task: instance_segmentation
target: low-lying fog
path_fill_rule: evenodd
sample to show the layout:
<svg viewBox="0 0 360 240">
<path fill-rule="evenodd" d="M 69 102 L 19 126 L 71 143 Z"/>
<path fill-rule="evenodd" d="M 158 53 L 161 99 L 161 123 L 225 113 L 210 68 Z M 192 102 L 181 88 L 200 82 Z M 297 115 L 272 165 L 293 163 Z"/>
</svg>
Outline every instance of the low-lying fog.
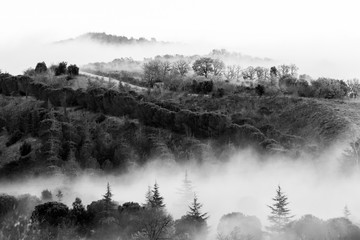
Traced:
<svg viewBox="0 0 360 240">
<path fill-rule="evenodd" d="M 260 161 L 251 150 L 237 152 L 228 163 L 222 163 L 216 160 L 199 165 L 189 164 L 182 166 L 170 162 L 166 164 L 155 161 L 139 169 L 135 169 L 124 175 L 118 176 L 99 176 L 86 174 L 76 179 L 67 179 L 58 175 L 47 179 L 34 179 L 16 183 L 1 183 L 0 192 L 11 194 L 31 193 L 40 197 L 41 191 L 45 189 L 52 190 L 54 196 L 56 189 L 62 189 L 64 196 L 64 202 L 70 206 L 76 197 L 80 197 L 85 204 L 101 199 L 106 190 L 106 183 L 110 183 L 114 195 L 113 199 L 121 204 L 128 201 L 144 203 L 146 190 L 156 181 L 159 185 L 160 192 L 164 197 L 167 209 L 176 219 L 185 214 L 187 210 L 185 202 L 179 202 L 180 197 L 179 192 L 186 170 L 200 201 L 204 205 L 203 210 L 210 214 L 209 224 L 214 232 L 222 215 L 233 212 L 238 212 L 259 217 L 264 227 L 268 225 L 267 218 L 269 211 L 268 205 L 272 204 L 272 199 L 275 195 L 276 186 L 280 185 L 289 198 L 289 207 L 294 215 L 298 218 L 305 214 L 312 214 L 320 218 L 325 219 L 343 216 L 343 211 L 345 204 L 349 207 L 354 223 L 358 222 L 357 215 L 360 211 L 360 196 L 358 192 L 360 188 L 360 174 L 343 174 L 339 172 L 336 160 L 340 153 L 338 151 L 328 152 L 319 158 L 316 162 L 305 159 L 297 160 L 282 158 L 275 158 Z"/>
<path fill-rule="evenodd" d="M 332 43 L 325 42 L 297 43 L 292 43 L 291 39 L 285 44 L 281 42 L 277 43 L 267 43 L 261 44 L 257 41 L 252 44 L 233 43 L 229 44 L 211 43 L 206 38 L 204 41 L 164 44 L 132 45 L 118 46 L 92 43 L 88 41 L 77 42 L 70 42 L 63 44 L 55 44 L 50 41 L 46 42 L 32 38 L 32 39 L 11 43 L 4 43 L 0 44 L 0 70 L 15 74 L 20 74 L 30 67 L 35 67 L 37 62 L 44 61 L 49 65 L 63 61 L 80 66 L 92 62 L 109 62 L 117 58 L 126 57 L 131 57 L 137 60 L 141 60 L 158 55 L 172 54 L 193 55 L 201 55 L 210 53 L 214 49 L 225 49 L 260 58 L 269 58 L 274 61 L 268 61 L 250 62 L 245 59 L 237 63 L 244 68 L 251 65 L 267 67 L 276 66 L 280 64 L 296 64 L 299 68 L 299 74 L 307 74 L 315 78 L 320 77 L 325 77 L 347 79 L 358 78 L 360 75 L 360 68 L 357 66 L 360 61 L 360 49 L 355 47 L 352 43 L 339 45 Z"/>
</svg>

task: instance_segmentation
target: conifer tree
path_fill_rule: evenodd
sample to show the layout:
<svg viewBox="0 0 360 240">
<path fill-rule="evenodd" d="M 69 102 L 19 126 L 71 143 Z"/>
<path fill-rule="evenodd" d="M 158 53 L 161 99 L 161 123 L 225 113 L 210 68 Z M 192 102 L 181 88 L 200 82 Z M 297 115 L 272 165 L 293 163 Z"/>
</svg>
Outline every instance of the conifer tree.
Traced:
<svg viewBox="0 0 360 240">
<path fill-rule="evenodd" d="M 159 191 L 159 187 L 157 183 L 155 181 L 154 188 L 152 191 L 152 198 L 150 202 L 151 203 L 151 207 L 154 208 L 164 208 L 165 206 L 165 204 L 163 202 L 163 198 L 160 194 Z"/>
<path fill-rule="evenodd" d="M 344 213 L 344 217 L 347 219 L 349 219 L 349 218 L 351 214 L 349 210 L 347 205 L 345 205 L 343 212 Z"/>
<path fill-rule="evenodd" d="M 58 190 L 57 194 L 56 195 L 57 198 L 59 202 L 61 202 L 63 198 L 63 194 L 61 190 Z"/>
<path fill-rule="evenodd" d="M 207 213 L 201 213 L 201 208 L 204 206 L 198 202 L 198 198 L 197 198 L 196 194 L 194 194 L 194 198 L 192 203 L 191 206 L 189 206 L 190 211 L 187 212 L 187 216 L 191 217 L 197 220 L 201 220 L 204 221 L 208 219 Z"/>
<path fill-rule="evenodd" d="M 273 224 L 269 227 L 269 230 L 275 232 L 280 233 L 284 230 L 285 226 L 289 223 L 294 216 L 291 215 L 290 211 L 287 207 L 288 203 L 289 204 L 287 196 L 283 193 L 280 186 L 279 185 L 276 191 L 276 195 L 273 199 L 274 203 L 273 202 L 272 206 L 268 206 L 271 210 L 271 215 L 268 216 L 268 220 Z"/>
<path fill-rule="evenodd" d="M 153 198 L 153 194 L 152 193 L 151 188 L 152 187 L 148 186 L 148 189 L 145 195 L 145 202 L 144 207 L 149 208 L 151 208 L 151 202 Z"/>
<path fill-rule="evenodd" d="M 189 172 L 185 171 L 185 175 L 183 181 L 182 180 L 182 185 L 178 192 L 181 196 L 182 203 L 183 202 L 185 201 L 189 203 L 192 198 L 194 193 L 193 190 L 192 182 L 188 177 L 188 173 Z"/>
<path fill-rule="evenodd" d="M 112 202 L 112 198 L 113 194 L 112 195 L 110 185 L 111 184 L 107 183 L 107 191 L 103 196 L 104 204 L 105 202 L 106 206 L 111 206 Z"/>
<path fill-rule="evenodd" d="M 112 197 L 113 195 L 111 191 L 110 185 L 111 184 L 107 183 L 107 190 L 105 194 L 104 193 L 103 198 L 102 200 L 104 204 L 104 210 L 103 210 L 101 219 L 99 220 L 102 225 L 105 226 L 109 226 L 115 223 L 115 219 L 113 216 L 113 210 L 115 205 L 112 200 Z"/>
</svg>

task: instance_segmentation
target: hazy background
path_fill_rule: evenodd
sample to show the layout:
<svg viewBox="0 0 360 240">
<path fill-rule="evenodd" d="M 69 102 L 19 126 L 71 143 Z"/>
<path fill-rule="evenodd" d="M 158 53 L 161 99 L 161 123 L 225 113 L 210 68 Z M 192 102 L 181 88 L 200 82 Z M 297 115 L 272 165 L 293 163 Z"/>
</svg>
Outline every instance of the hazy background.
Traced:
<svg viewBox="0 0 360 240">
<path fill-rule="evenodd" d="M 358 24 L 360 20 L 358 1 L 354 0 L 337 1 L 333 0 L 303 0 L 299 1 L 283 0 L 240 0 L 207 1 L 175 0 L 171 1 L 163 0 L 141 0 L 123 1 L 113 0 L 91 1 L 80 0 L 76 1 L 66 0 L 60 1 L 38 0 L 2 0 L 1 4 L 0 27 L 1 31 L 0 46 L 0 69 L 16 74 L 39 61 L 56 62 L 63 60 L 80 65 L 91 61 L 109 61 L 121 57 L 141 58 L 164 53 L 197 54 L 208 53 L 214 48 L 223 48 L 258 57 L 268 57 L 283 63 L 296 63 L 300 68 L 300 73 L 307 73 L 315 77 L 321 76 L 347 79 L 360 76 L 360 53 Z M 137 38 L 142 37 L 181 43 L 183 47 L 174 47 L 170 49 L 137 49 L 133 51 L 121 49 L 70 47 L 60 49 L 49 44 L 51 42 L 75 37 L 86 32 L 103 32 Z"/>
</svg>

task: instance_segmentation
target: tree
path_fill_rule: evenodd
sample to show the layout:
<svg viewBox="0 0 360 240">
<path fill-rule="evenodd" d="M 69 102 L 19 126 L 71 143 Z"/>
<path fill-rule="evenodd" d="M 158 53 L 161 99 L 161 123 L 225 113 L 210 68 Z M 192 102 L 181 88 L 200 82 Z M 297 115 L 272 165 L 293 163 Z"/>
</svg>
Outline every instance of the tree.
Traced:
<svg viewBox="0 0 360 240">
<path fill-rule="evenodd" d="M 61 190 L 58 190 L 57 195 L 56 193 L 56 197 L 57 197 L 59 202 L 61 202 L 63 197 L 63 194 Z"/>
<path fill-rule="evenodd" d="M 74 76 L 79 75 L 79 67 L 76 66 L 78 65 L 72 64 L 74 65 L 69 65 L 67 68 L 68 73 L 70 76 Z"/>
<path fill-rule="evenodd" d="M 192 198 L 194 193 L 193 190 L 192 182 L 188 177 L 188 173 L 189 172 L 185 171 L 185 175 L 183 180 L 182 181 L 182 185 L 178 192 L 181 196 L 181 202 L 190 202 L 190 201 Z"/>
<path fill-rule="evenodd" d="M 52 201 L 52 197 L 53 199 L 52 195 L 51 191 L 50 191 L 46 189 L 47 190 L 43 190 L 41 193 L 41 199 L 43 202 Z"/>
<path fill-rule="evenodd" d="M 299 220 L 294 221 L 290 223 L 286 230 L 287 235 L 293 236 L 297 237 L 295 239 L 313 240 L 324 239 L 328 239 L 327 236 L 327 231 L 326 227 L 325 222 L 312 215 L 304 215 L 306 216 L 302 216 Z M 294 238 L 290 238 L 288 239 L 292 239 Z"/>
<path fill-rule="evenodd" d="M 160 67 L 161 81 L 167 80 L 166 79 L 169 74 L 171 70 L 171 65 L 169 61 L 160 61 Z"/>
<path fill-rule="evenodd" d="M 161 69 L 161 61 L 157 60 L 151 60 L 151 61 L 144 63 L 143 67 L 144 75 L 144 79 L 147 83 L 149 87 L 153 87 L 154 83 L 160 81 L 161 79 L 162 72 Z"/>
<path fill-rule="evenodd" d="M 155 181 L 154 188 L 152 191 L 152 198 L 150 202 L 151 203 L 151 207 L 154 208 L 164 208 L 165 206 L 165 204 L 163 202 L 163 198 L 160 194 L 159 191 L 159 187 L 157 183 Z"/>
<path fill-rule="evenodd" d="M 219 59 L 215 59 L 213 62 L 214 73 L 213 71 L 214 76 L 220 76 L 222 75 L 225 68 L 225 65 L 223 61 Z"/>
<path fill-rule="evenodd" d="M 82 202 L 80 198 L 76 198 L 74 202 L 72 204 L 72 208 L 70 211 L 70 217 L 75 226 L 77 226 L 77 232 L 82 236 L 84 236 L 86 234 L 87 230 L 87 226 L 89 223 L 89 218 L 84 206 L 83 206 Z"/>
<path fill-rule="evenodd" d="M 261 223 L 257 217 L 253 216 L 247 216 L 239 212 L 234 212 L 222 216 L 219 223 L 217 227 L 218 240 L 258 240 L 263 239 L 263 233 Z"/>
<path fill-rule="evenodd" d="M 290 215 L 290 211 L 287 207 L 288 203 L 288 199 L 287 197 L 282 191 L 280 186 L 279 185 L 276 191 L 276 195 L 273 199 L 274 203 L 273 202 L 272 206 L 268 206 L 271 210 L 271 214 L 268 218 L 272 225 L 268 228 L 274 232 L 279 233 L 283 232 L 286 226 L 294 216 Z"/>
<path fill-rule="evenodd" d="M 285 64 L 281 64 L 283 65 L 279 65 L 277 69 L 278 69 L 278 73 L 280 77 L 284 76 L 285 75 L 290 75 L 290 66 Z"/>
<path fill-rule="evenodd" d="M 214 72 L 214 59 L 206 57 L 203 58 L 198 59 L 193 63 L 192 67 L 195 73 L 200 76 L 204 76 L 207 79 L 209 74 Z"/>
<path fill-rule="evenodd" d="M 194 195 L 193 203 L 189 206 L 189 210 L 186 215 L 182 216 L 179 220 L 175 221 L 175 235 L 179 237 L 189 236 L 191 240 L 192 239 L 203 239 L 206 237 L 207 233 L 207 224 L 206 220 L 208 219 L 207 213 L 201 213 L 201 209 L 203 205 L 199 203 L 196 195 Z"/>
<path fill-rule="evenodd" d="M 144 209 L 141 213 L 138 223 L 138 225 L 141 230 L 137 232 L 137 233 L 133 235 L 132 239 L 141 239 L 154 240 L 171 239 L 173 222 L 173 218 L 162 209 L 156 208 L 151 209 Z"/>
<path fill-rule="evenodd" d="M 184 76 L 188 73 L 190 66 L 189 68 L 189 63 L 185 60 L 181 59 L 173 63 L 173 69 L 177 72 L 182 76 Z"/>
<path fill-rule="evenodd" d="M 248 67 L 242 71 L 242 75 L 244 79 L 255 80 L 256 74 L 255 68 L 251 66 Z"/>
<path fill-rule="evenodd" d="M 10 212 L 15 210 L 17 203 L 17 201 L 15 197 L 9 195 L 1 194 L 0 197 L 0 230 L 1 228 L 1 223 L 4 217 Z"/>
<path fill-rule="evenodd" d="M 193 201 L 191 206 L 189 206 L 190 211 L 188 211 L 187 215 L 191 217 L 199 220 L 204 221 L 208 219 L 207 213 L 201 213 L 201 208 L 204 206 L 198 202 L 198 199 L 195 193 Z"/>
<path fill-rule="evenodd" d="M 48 70 L 46 65 L 45 62 L 41 62 L 37 63 L 37 64 L 35 68 L 35 73 L 38 74 L 44 73 L 48 71 L 46 70 Z"/>
<path fill-rule="evenodd" d="M 58 226 L 67 223 L 69 219 L 68 220 L 69 214 L 69 210 L 67 206 L 65 204 L 57 202 L 46 202 L 48 203 L 41 204 L 35 207 L 35 209 L 31 215 L 31 219 L 33 223 L 37 223 L 42 227 L 54 226 Z"/>
<path fill-rule="evenodd" d="M 343 212 L 345 218 L 348 219 L 349 219 L 349 218 L 351 214 L 349 210 L 347 205 L 345 205 Z"/>
<path fill-rule="evenodd" d="M 152 187 L 148 186 L 148 189 L 145 195 L 145 202 L 144 207 L 149 208 L 151 208 L 151 202 L 153 198 L 153 194 L 152 193 L 151 188 Z"/>
<path fill-rule="evenodd" d="M 57 65 L 59 66 L 56 66 L 54 72 L 55 70 L 55 76 L 60 76 L 58 75 L 66 74 L 67 64 L 67 62 L 61 62 Z"/>
<path fill-rule="evenodd" d="M 273 78 L 274 77 L 278 76 L 278 71 L 276 67 L 274 66 L 270 68 L 270 74 Z"/>
<path fill-rule="evenodd" d="M 105 204 L 106 210 L 107 211 L 111 210 L 113 207 L 112 199 L 113 193 L 112 195 L 110 185 L 111 184 L 107 183 L 107 189 L 106 193 L 103 196 L 103 200 Z"/>
<path fill-rule="evenodd" d="M 294 77 L 297 77 L 298 73 L 297 75 L 297 71 L 300 69 L 294 64 L 290 64 L 289 68 L 290 66 L 290 75 Z"/>
</svg>

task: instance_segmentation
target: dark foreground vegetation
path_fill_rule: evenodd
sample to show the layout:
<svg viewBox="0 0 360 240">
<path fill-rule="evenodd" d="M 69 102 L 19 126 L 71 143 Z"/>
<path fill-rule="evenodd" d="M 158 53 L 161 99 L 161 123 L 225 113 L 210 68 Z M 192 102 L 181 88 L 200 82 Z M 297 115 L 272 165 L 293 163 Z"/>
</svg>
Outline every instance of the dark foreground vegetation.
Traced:
<svg viewBox="0 0 360 240">
<path fill-rule="evenodd" d="M 277 188 L 273 202 L 269 207 L 270 212 L 268 218 L 270 224 L 265 231 L 259 219 L 254 216 L 247 216 L 239 212 L 235 212 L 223 215 L 217 226 L 216 233 L 212 233 L 207 223 L 210 216 L 202 211 L 202 205 L 195 194 L 189 204 L 187 212 L 179 219 L 174 220 L 172 216 L 167 212 L 165 202 L 160 193 L 159 186 L 156 182 L 153 188 L 146 193 L 145 203 L 128 202 L 120 204 L 115 201 L 109 183 L 102 199 L 91 202 L 86 208 L 78 197 L 77 197 L 70 208 L 62 202 L 63 194 L 59 189 L 55 197 L 50 190 L 44 190 L 41 194 L 41 198 L 29 195 L 22 195 L 16 197 L 4 194 L 0 195 L 0 239 L 16 240 L 20 239 L 27 240 L 40 240 L 61 239 L 65 240 L 86 239 L 109 239 L 158 240 L 163 239 L 186 240 L 202 240 L 206 239 L 229 240 L 260 240 L 264 239 L 279 240 L 302 240 L 306 239 L 341 240 L 356 240 L 360 238 L 360 229 L 349 220 L 351 213 L 345 206 L 343 217 L 335 218 L 324 221 L 312 215 L 305 215 L 295 220 L 288 206 L 288 199 L 280 187 Z M 189 195 L 189 182 L 185 178 L 182 198 Z M 187 200 L 181 203 L 187 205 Z"/>
</svg>

